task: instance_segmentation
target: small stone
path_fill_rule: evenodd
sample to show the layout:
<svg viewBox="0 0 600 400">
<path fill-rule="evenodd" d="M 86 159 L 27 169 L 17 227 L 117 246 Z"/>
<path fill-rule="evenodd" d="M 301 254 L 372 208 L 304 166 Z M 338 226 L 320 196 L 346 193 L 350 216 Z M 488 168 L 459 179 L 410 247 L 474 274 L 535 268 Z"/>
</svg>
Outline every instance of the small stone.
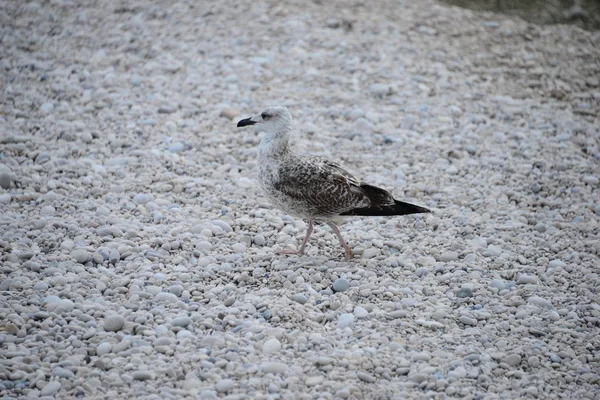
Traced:
<svg viewBox="0 0 600 400">
<path fill-rule="evenodd" d="M 196 248 L 202 251 L 206 252 L 211 250 L 212 249 L 212 245 L 210 242 L 206 241 L 200 241 L 196 243 Z"/>
<path fill-rule="evenodd" d="M 12 198 L 10 193 L 2 193 L 4 194 L 0 194 L 0 204 L 6 204 L 10 203 L 10 202 Z"/>
<path fill-rule="evenodd" d="M 121 256 L 118 250 L 116 249 L 114 249 L 109 253 L 108 262 L 114 265 L 120 260 Z"/>
<path fill-rule="evenodd" d="M 99 356 L 110 353 L 112 349 L 112 345 L 108 342 L 103 342 L 99 344 L 98 345 L 96 349 L 96 354 Z"/>
<path fill-rule="evenodd" d="M 56 211 L 56 209 L 52 206 L 49 205 L 42 207 L 40 211 L 40 216 L 54 216 Z"/>
<path fill-rule="evenodd" d="M 9 189 L 11 184 L 12 178 L 11 174 L 9 170 L 1 169 L 0 170 L 0 186 L 4 189 Z"/>
<path fill-rule="evenodd" d="M 473 297 L 473 290 L 470 288 L 464 287 L 462 288 L 456 292 L 456 297 L 460 298 L 464 298 Z"/>
<path fill-rule="evenodd" d="M 85 263 L 89 260 L 90 256 L 90 255 L 88 251 L 83 249 L 75 249 L 71 254 L 71 255 L 75 260 L 77 262 L 81 264 Z"/>
<path fill-rule="evenodd" d="M 490 281 L 490 286 L 493 288 L 498 288 L 496 289 L 501 290 L 505 289 L 506 285 L 503 279 L 492 279 L 491 283 Z"/>
<path fill-rule="evenodd" d="M 288 368 L 286 364 L 279 362 L 265 362 L 260 365 L 261 370 L 265 373 L 281 374 L 285 374 L 288 372 Z"/>
<path fill-rule="evenodd" d="M 374 83 L 369 87 L 370 92 L 377 96 L 384 96 L 391 95 L 393 91 L 390 85 L 382 83 Z"/>
<path fill-rule="evenodd" d="M 51 381 L 43 387 L 39 394 L 42 396 L 52 396 L 57 393 L 60 389 L 61 387 L 61 383 L 57 381 Z"/>
<path fill-rule="evenodd" d="M 539 366 L 540 365 L 540 361 L 539 357 L 535 356 L 530 356 L 527 361 L 529 366 L 535 368 Z"/>
<path fill-rule="evenodd" d="M 217 382 L 215 386 L 215 390 L 220 393 L 225 393 L 231 391 L 234 387 L 234 385 L 233 380 L 229 379 L 223 379 L 218 382 Z"/>
<path fill-rule="evenodd" d="M 324 378 L 321 376 L 313 376 L 306 378 L 305 383 L 305 385 L 308 387 L 312 387 L 316 386 L 320 384 L 324 381 Z"/>
<path fill-rule="evenodd" d="M 132 376 L 134 380 L 143 381 L 150 380 L 154 379 L 154 378 L 153 374 L 149 371 L 134 371 L 132 375 Z"/>
<path fill-rule="evenodd" d="M 542 308 L 552 308 L 552 303 L 548 300 L 544 298 L 537 296 L 531 296 L 528 300 L 528 302 Z"/>
<path fill-rule="evenodd" d="M 463 315 L 459 319 L 459 321 L 465 325 L 471 326 L 475 326 L 477 325 L 477 321 L 475 318 L 471 318 Z"/>
<path fill-rule="evenodd" d="M 540 233 L 542 233 L 546 232 L 547 228 L 545 224 L 541 223 L 539 223 L 535 225 L 535 230 Z"/>
<path fill-rule="evenodd" d="M 177 297 L 177 296 L 171 293 L 165 292 L 161 292 L 156 294 L 155 298 L 157 301 L 170 302 L 176 302 L 178 298 Z"/>
<path fill-rule="evenodd" d="M 362 258 L 366 259 L 370 259 L 378 256 L 381 254 L 380 249 L 373 247 L 369 248 L 368 248 L 363 251 Z"/>
<path fill-rule="evenodd" d="M 291 296 L 291 298 L 292 300 L 298 303 L 303 304 L 307 303 L 308 300 L 307 297 L 301 294 L 295 294 Z"/>
<path fill-rule="evenodd" d="M 183 316 L 185 317 L 179 317 L 175 318 L 171 321 L 171 325 L 181 327 L 186 327 L 191 324 L 192 321 L 191 318 L 187 317 Z"/>
<path fill-rule="evenodd" d="M 354 310 L 354 316 L 357 318 L 366 318 L 368 315 L 368 311 L 364 308 L 360 306 L 356 306 Z"/>
<path fill-rule="evenodd" d="M 66 379 L 72 378 L 76 375 L 71 371 L 67 369 L 60 367 L 56 367 L 58 368 L 54 368 L 52 372 L 53 375 L 56 376 L 63 378 L 68 378 Z"/>
<path fill-rule="evenodd" d="M 449 262 L 457 260 L 459 255 L 458 254 L 457 252 L 450 251 L 442 253 L 438 258 L 438 261 L 443 262 Z"/>
<path fill-rule="evenodd" d="M 220 115 L 222 117 L 224 117 L 230 120 L 233 120 L 235 117 L 239 115 L 239 111 L 237 109 L 230 107 L 225 107 L 221 110 Z"/>
<path fill-rule="evenodd" d="M 266 241 L 265 237 L 263 235 L 259 234 L 254 236 L 253 241 L 257 246 L 261 246 L 265 245 Z"/>
<path fill-rule="evenodd" d="M 116 314 L 118 315 L 112 315 L 106 318 L 103 325 L 105 331 L 110 332 L 115 332 L 119 331 L 124 327 L 125 321 L 124 317 L 120 315 Z"/>
<path fill-rule="evenodd" d="M 376 378 L 372 375 L 368 373 L 361 371 L 360 370 L 357 374 L 358 379 L 364 382 L 370 383 L 374 383 L 376 380 Z"/>
<path fill-rule="evenodd" d="M 243 243 L 236 243 L 232 245 L 232 250 L 236 253 L 244 253 L 246 249 L 246 245 Z"/>
<path fill-rule="evenodd" d="M 512 367 L 514 367 L 520 364 L 521 362 L 521 356 L 517 354 L 511 354 L 507 356 L 502 360 L 502 361 Z"/>
<path fill-rule="evenodd" d="M 517 282 L 519 284 L 537 284 L 538 282 L 536 277 L 526 274 L 522 274 L 518 277 Z"/>
<path fill-rule="evenodd" d="M 334 281 L 332 287 L 335 292 L 343 292 L 349 289 L 350 285 L 349 281 L 345 278 L 339 278 Z"/>
<path fill-rule="evenodd" d="M 152 201 L 153 197 L 151 195 L 145 194 L 137 194 L 133 197 L 133 201 L 137 204 L 144 205 L 151 201 Z"/>
<path fill-rule="evenodd" d="M 353 314 L 349 314 L 345 313 L 347 314 L 341 314 L 338 320 L 337 326 L 339 329 L 343 329 L 350 326 L 353 322 L 354 320 L 354 316 Z"/>
<path fill-rule="evenodd" d="M 271 354 L 278 353 L 281 349 L 282 345 L 281 345 L 280 341 L 274 338 L 272 338 L 268 340 L 263 344 L 262 349 L 263 353 L 267 354 Z"/>
<path fill-rule="evenodd" d="M 93 139 L 93 138 L 92 134 L 89 131 L 85 131 L 81 133 L 80 138 L 81 139 L 83 143 L 91 143 Z"/>
<path fill-rule="evenodd" d="M 45 102 L 40 106 L 40 110 L 41 112 L 46 114 L 52 112 L 54 109 L 54 104 L 51 102 Z"/>
</svg>

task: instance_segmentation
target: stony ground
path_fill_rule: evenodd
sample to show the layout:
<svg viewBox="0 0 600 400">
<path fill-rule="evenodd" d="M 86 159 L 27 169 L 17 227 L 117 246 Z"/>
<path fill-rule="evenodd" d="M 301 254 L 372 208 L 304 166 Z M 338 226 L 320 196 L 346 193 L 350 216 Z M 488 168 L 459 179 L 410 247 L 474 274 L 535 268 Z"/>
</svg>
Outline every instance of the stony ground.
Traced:
<svg viewBox="0 0 600 400">
<path fill-rule="evenodd" d="M 41 2 L 5 0 L 0 3 L 0 322 L 0 394 L 3 398 L 292 399 L 554 398 L 600 399 L 599 261 L 600 249 L 600 34 L 568 26 L 537 26 L 498 15 L 473 12 L 428 1 L 215 1 L 131 2 L 50 0 Z M 432 216 L 348 219 L 341 229 L 358 256 L 345 262 L 335 237 L 327 227 L 318 228 L 304 257 L 278 255 L 282 247 L 299 245 L 307 225 L 268 206 L 255 184 L 257 132 L 235 128 L 236 119 L 251 115 L 268 105 L 288 105 L 296 120 L 295 146 L 302 151 L 332 157 L 369 182 L 390 189 L 399 198 L 434 209 Z"/>
</svg>

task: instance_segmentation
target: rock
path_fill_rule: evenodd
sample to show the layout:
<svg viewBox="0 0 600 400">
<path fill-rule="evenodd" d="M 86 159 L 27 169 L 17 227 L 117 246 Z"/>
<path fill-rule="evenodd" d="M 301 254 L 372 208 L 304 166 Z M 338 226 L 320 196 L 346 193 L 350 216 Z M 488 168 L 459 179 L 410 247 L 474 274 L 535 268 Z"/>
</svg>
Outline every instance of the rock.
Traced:
<svg viewBox="0 0 600 400">
<path fill-rule="evenodd" d="M 4 194 L 0 194 L 0 204 L 7 204 L 11 202 L 12 196 L 9 194 L 11 193 L 2 193 Z"/>
<path fill-rule="evenodd" d="M 343 329 L 350 326 L 353 323 L 354 319 L 354 315 L 352 314 L 341 314 L 338 320 L 337 326 L 339 329 Z"/>
<path fill-rule="evenodd" d="M 312 377 L 307 377 L 305 380 L 305 385 L 308 387 L 313 387 L 321 384 L 322 382 L 323 384 L 324 378 L 321 376 L 310 376 Z"/>
<path fill-rule="evenodd" d="M 112 349 L 112 345 L 108 342 L 102 342 L 97 346 L 96 350 L 96 354 L 99 356 L 110 353 Z"/>
<path fill-rule="evenodd" d="M 133 198 L 133 201 L 137 204 L 144 205 L 153 200 L 153 196 L 152 196 L 148 194 L 144 194 L 138 193 L 140 194 L 136 194 Z"/>
<path fill-rule="evenodd" d="M 362 371 L 358 371 L 357 374 L 358 379 L 364 382 L 370 383 L 374 383 L 376 380 L 376 378 L 372 375 L 368 373 Z"/>
<path fill-rule="evenodd" d="M 40 216 L 54 216 L 56 211 L 54 207 L 49 205 L 42 207 L 40 211 Z"/>
<path fill-rule="evenodd" d="M 57 381 L 51 381 L 43 387 L 39 394 L 42 396 L 52 396 L 57 393 L 60 389 L 61 387 L 61 383 Z"/>
<path fill-rule="evenodd" d="M 366 318 L 368 315 L 368 311 L 364 308 L 360 306 L 356 306 L 354 310 L 354 316 L 357 318 Z"/>
<path fill-rule="evenodd" d="M 502 361 L 512 367 L 515 367 L 521 363 L 521 356 L 517 354 L 509 354 L 511 355 L 507 355 Z"/>
<path fill-rule="evenodd" d="M 117 249 L 113 249 L 109 254 L 108 259 L 109 263 L 115 265 L 120 260 L 121 256 L 118 250 Z"/>
<path fill-rule="evenodd" d="M 371 85 L 369 89 L 371 93 L 377 96 L 387 96 L 392 94 L 393 92 L 391 86 L 387 84 L 381 83 L 376 83 Z"/>
<path fill-rule="evenodd" d="M 133 379 L 139 381 L 153 380 L 154 376 L 152 372 L 143 370 L 145 371 L 134 371 L 132 375 Z"/>
<path fill-rule="evenodd" d="M 503 279 L 492 279 L 491 283 L 490 281 L 490 286 L 493 288 L 498 288 L 496 289 L 501 290 L 505 289 L 506 285 Z"/>
<path fill-rule="evenodd" d="M 11 184 L 12 178 L 12 176 L 10 170 L 6 169 L 0 169 L 0 187 L 4 189 L 9 189 Z"/>
<path fill-rule="evenodd" d="M 90 255 L 88 251 L 83 249 L 75 249 L 71 254 L 71 255 L 78 263 L 83 264 L 87 262 L 90 259 Z"/>
<path fill-rule="evenodd" d="M 459 255 L 458 254 L 457 252 L 450 251 L 442 253 L 438 258 L 438 261 L 443 262 L 449 262 L 457 260 Z"/>
<path fill-rule="evenodd" d="M 460 298 L 464 298 L 473 297 L 473 291 L 472 289 L 467 287 L 464 287 L 462 288 L 456 292 L 456 297 Z"/>
<path fill-rule="evenodd" d="M 349 281 L 345 278 L 337 278 L 333 283 L 332 287 L 335 292 L 343 292 L 349 289 L 350 285 Z"/>
<path fill-rule="evenodd" d="M 291 296 L 291 300 L 301 304 L 305 304 L 308 300 L 305 295 L 299 294 L 295 294 Z"/>
<path fill-rule="evenodd" d="M 175 318 L 171 321 L 171 325 L 181 327 L 186 327 L 192 323 L 192 322 L 191 318 L 185 316 L 183 317 L 179 317 Z"/>
<path fill-rule="evenodd" d="M 534 276 L 533 276 L 526 274 L 522 274 L 518 277 L 517 282 L 519 284 L 537 284 L 538 282 L 537 278 Z"/>
<path fill-rule="evenodd" d="M 282 345 L 281 345 L 280 341 L 274 338 L 272 338 L 268 340 L 263 344 L 262 349 L 263 353 L 267 354 L 271 354 L 278 353 L 281 349 Z"/>
<path fill-rule="evenodd" d="M 288 370 L 288 368 L 286 364 L 279 362 L 264 362 L 260 365 L 260 369 L 265 373 L 282 374 L 287 374 Z"/>
<path fill-rule="evenodd" d="M 237 109 L 230 107 L 225 107 L 221 110 L 220 115 L 220 116 L 226 118 L 230 120 L 232 120 L 238 116 L 239 115 L 239 111 Z"/>
<path fill-rule="evenodd" d="M 219 381 L 218 381 L 215 386 L 215 390 L 220 393 L 225 393 L 230 391 L 233 390 L 234 386 L 233 380 L 229 379 L 223 379 Z"/>
<path fill-rule="evenodd" d="M 475 326 L 477 325 L 477 321 L 475 318 L 471 318 L 463 315 L 459 319 L 459 321 L 465 325 L 471 326 Z"/>
<path fill-rule="evenodd" d="M 370 259 L 379 256 L 381 253 L 380 249 L 373 247 L 369 248 L 368 248 L 363 251 L 362 258 L 366 259 Z"/>
<path fill-rule="evenodd" d="M 544 298 L 537 296 L 531 296 L 528 300 L 528 302 L 542 308 L 552 308 L 552 303 L 548 300 Z"/>
<path fill-rule="evenodd" d="M 65 378 L 69 379 L 74 377 L 75 375 L 73 372 L 67 369 L 60 367 L 58 367 L 53 369 L 52 374 L 61 378 Z"/>
<path fill-rule="evenodd" d="M 160 292 L 155 295 L 155 299 L 158 301 L 167 302 L 175 302 L 178 300 L 177 296 L 171 293 L 164 292 Z"/>
<path fill-rule="evenodd" d="M 115 332 L 119 331 L 124 327 L 125 321 L 124 317 L 120 315 L 111 315 L 105 319 L 103 326 L 105 331 L 110 332 Z"/>
</svg>

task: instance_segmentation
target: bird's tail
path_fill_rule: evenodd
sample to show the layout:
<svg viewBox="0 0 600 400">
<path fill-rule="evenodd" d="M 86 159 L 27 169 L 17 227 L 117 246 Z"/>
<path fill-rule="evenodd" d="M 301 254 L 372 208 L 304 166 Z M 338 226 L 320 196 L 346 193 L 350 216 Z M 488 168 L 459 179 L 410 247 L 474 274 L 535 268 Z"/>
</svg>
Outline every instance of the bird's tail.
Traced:
<svg viewBox="0 0 600 400">
<path fill-rule="evenodd" d="M 371 207 L 357 208 L 345 212 L 340 215 L 371 216 L 391 216 L 412 214 L 421 213 L 430 213 L 430 209 L 393 199 L 392 195 L 388 192 L 382 189 L 370 185 L 362 184 L 361 188 L 371 201 Z"/>
</svg>

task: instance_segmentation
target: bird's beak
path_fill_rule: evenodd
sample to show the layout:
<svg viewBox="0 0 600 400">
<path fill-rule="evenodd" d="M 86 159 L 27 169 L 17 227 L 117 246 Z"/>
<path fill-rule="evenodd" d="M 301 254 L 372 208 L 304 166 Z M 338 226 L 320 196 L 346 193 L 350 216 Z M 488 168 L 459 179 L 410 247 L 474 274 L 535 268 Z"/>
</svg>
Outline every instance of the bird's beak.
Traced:
<svg viewBox="0 0 600 400">
<path fill-rule="evenodd" d="M 251 120 L 253 119 L 252 117 L 250 118 L 243 119 L 238 122 L 237 127 L 242 127 L 256 124 L 256 121 Z"/>
</svg>

